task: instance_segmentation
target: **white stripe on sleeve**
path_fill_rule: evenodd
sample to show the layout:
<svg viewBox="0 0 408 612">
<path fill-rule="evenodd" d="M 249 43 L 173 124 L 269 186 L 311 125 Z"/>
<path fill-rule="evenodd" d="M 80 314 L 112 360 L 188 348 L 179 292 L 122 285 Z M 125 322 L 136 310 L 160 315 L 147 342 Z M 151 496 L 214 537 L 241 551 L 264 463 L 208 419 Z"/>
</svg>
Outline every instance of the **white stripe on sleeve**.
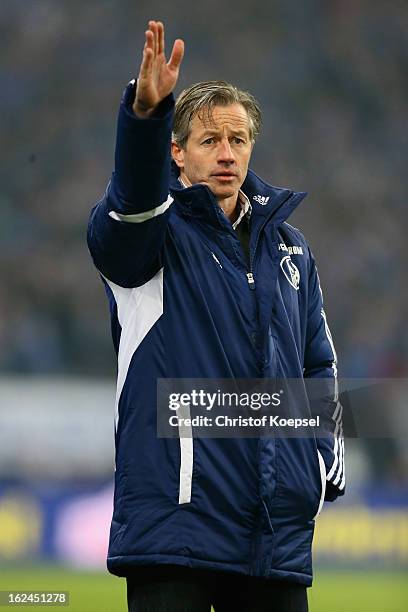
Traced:
<svg viewBox="0 0 408 612">
<path fill-rule="evenodd" d="M 159 206 L 155 208 L 141 213 L 126 215 L 118 213 L 115 211 L 110 211 L 109 214 L 110 217 L 117 221 L 121 221 L 129 223 L 140 223 L 148 220 L 162 214 L 169 208 L 173 201 L 172 195 L 168 195 L 167 200 Z"/>
</svg>

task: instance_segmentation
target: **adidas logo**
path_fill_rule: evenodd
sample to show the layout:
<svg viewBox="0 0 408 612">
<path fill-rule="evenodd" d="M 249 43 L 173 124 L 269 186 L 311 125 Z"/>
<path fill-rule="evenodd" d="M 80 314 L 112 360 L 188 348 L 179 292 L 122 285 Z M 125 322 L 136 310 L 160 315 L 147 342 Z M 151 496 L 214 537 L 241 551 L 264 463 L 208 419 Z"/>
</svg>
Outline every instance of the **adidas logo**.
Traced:
<svg viewBox="0 0 408 612">
<path fill-rule="evenodd" d="M 255 195 L 253 198 L 253 200 L 257 201 L 258 203 L 262 205 L 266 205 L 267 204 L 269 200 L 269 195 L 268 197 L 259 195 Z"/>
</svg>

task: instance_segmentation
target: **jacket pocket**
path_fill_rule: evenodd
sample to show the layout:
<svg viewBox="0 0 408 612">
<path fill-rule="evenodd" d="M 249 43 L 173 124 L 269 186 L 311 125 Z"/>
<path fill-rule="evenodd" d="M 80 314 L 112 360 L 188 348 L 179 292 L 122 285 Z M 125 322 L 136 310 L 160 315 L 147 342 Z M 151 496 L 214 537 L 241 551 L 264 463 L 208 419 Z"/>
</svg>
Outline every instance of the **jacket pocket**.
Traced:
<svg viewBox="0 0 408 612">
<path fill-rule="evenodd" d="M 313 519 L 314 521 L 318 517 L 322 509 L 324 502 L 326 487 L 326 470 L 324 461 L 321 453 L 317 449 L 317 454 L 318 458 L 320 475 L 321 481 L 321 492 L 320 499 L 317 511 Z"/>
</svg>

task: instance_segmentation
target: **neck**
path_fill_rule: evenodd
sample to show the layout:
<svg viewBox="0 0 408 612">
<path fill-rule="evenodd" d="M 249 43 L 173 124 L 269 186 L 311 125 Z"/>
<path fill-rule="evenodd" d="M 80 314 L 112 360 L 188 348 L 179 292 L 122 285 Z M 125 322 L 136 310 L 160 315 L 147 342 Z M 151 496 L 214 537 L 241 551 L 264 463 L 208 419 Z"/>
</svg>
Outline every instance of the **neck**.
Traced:
<svg viewBox="0 0 408 612">
<path fill-rule="evenodd" d="M 238 217 L 239 213 L 238 194 L 234 194 L 234 195 L 228 198 L 222 199 L 217 199 L 220 207 L 224 212 L 227 217 L 231 223 L 234 223 Z"/>
</svg>

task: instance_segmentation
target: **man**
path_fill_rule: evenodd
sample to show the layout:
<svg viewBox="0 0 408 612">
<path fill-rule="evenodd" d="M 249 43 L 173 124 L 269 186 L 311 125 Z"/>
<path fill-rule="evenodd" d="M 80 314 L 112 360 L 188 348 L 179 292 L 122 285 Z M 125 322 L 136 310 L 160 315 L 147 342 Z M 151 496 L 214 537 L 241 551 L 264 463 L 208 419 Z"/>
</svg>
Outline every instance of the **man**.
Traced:
<svg viewBox="0 0 408 612">
<path fill-rule="evenodd" d="M 118 355 L 115 497 L 107 566 L 112 573 L 127 577 L 129 611 L 209 611 L 212 604 L 216 611 L 307 611 L 306 587 L 312 582 L 311 551 L 314 521 L 325 499 L 332 500 L 344 492 L 343 446 L 336 383 L 330 401 L 333 430 L 331 437 L 281 439 L 267 438 L 158 438 L 156 430 L 156 387 L 158 378 L 325 378 L 336 381 L 336 356 L 326 321 L 315 264 L 303 235 L 284 221 L 306 195 L 270 186 L 247 169 L 260 124 L 260 110 L 253 96 L 223 82 L 199 83 L 181 93 L 174 110 L 173 93 L 183 55 L 183 41 L 176 40 L 168 64 L 164 52 L 164 28 L 160 22 L 150 21 L 138 79 L 126 88 L 119 112 L 114 173 L 103 199 L 93 210 L 88 231 L 89 249 L 104 282 L 111 309 L 113 338 Z"/>
</svg>

